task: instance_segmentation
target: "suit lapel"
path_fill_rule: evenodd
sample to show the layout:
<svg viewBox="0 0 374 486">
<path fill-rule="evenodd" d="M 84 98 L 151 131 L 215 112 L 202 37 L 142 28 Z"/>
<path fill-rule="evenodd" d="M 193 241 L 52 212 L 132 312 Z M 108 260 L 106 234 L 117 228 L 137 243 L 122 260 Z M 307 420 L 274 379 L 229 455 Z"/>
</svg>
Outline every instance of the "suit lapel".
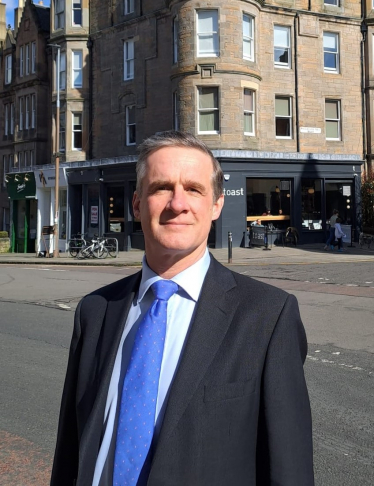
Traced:
<svg viewBox="0 0 374 486">
<path fill-rule="evenodd" d="M 100 351 L 96 350 L 99 355 L 98 358 L 99 364 L 97 380 L 98 382 L 98 387 L 94 404 L 84 432 L 81 439 L 80 454 L 80 467 L 82 484 L 88 484 L 92 479 L 96 460 L 99 448 L 104 414 L 108 391 L 117 352 L 131 304 L 138 289 L 141 277 L 141 271 L 126 280 L 118 282 L 119 286 L 118 291 L 113 293 L 108 300 L 107 308 L 100 343 Z"/>
<path fill-rule="evenodd" d="M 167 440 L 183 414 L 217 352 L 225 336 L 230 325 L 238 303 L 228 299 L 227 292 L 237 285 L 231 272 L 217 262 L 212 258 L 211 264 L 204 282 L 194 318 L 192 322 L 183 353 L 170 393 L 155 455 L 155 462 L 165 446 L 167 446 Z"/>
</svg>

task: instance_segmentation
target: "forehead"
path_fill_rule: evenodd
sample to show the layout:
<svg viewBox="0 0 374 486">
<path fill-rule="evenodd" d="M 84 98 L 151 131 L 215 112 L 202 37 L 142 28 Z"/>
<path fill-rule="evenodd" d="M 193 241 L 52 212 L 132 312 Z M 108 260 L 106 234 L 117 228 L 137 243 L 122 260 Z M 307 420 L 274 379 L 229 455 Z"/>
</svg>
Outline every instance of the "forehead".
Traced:
<svg viewBox="0 0 374 486">
<path fill-rule="evenodd" d="M 198 149 L 187 147 L 180 147 L 163 147 L 151 153 L 147 158 L 146 165 L 145 176 L 150 178 L 163 176 L 172 179 L 176 177 L 180 178 L 193 176 L 197 178 L 204 177 L 211 177 L 214 171 L 213 162 L 209 155 Z"/>
</svg>

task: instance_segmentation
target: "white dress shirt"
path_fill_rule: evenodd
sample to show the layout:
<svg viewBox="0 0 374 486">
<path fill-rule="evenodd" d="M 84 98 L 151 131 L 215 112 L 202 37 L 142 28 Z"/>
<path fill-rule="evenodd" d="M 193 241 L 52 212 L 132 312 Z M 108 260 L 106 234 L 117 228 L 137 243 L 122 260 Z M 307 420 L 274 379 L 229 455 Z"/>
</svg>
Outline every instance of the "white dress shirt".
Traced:
<svg viewBox="0 0 374 486">
<path fill-rule="evenodd" d="M 170 279 L 179 285 L 178 292 L 169 299 L 167 310 L 167 325 L 163 356 L 161 367 L 155 419 L 155 423 L 163 404 L 176 369 L 196 304 L 200 294 L 203 282 L 210 264 L 210 257 L 207 249 L 203 257 L 190 267 Z M 117 410 L 119 382 L 121 370 L 122 350 L 124 342 L 133 325 L 143 318 L 154 300 L 154 296 L 150 287 L 155 282 L 162 279 L 149 268 L 144 257 L 142 266 L 143 270 L 138 293 L 131 306 L 117 353 L 108 392 L 104 416 L 103 429 L 103 438 L 97 458 L 92 486 L 98 486 L 112 438 L 114 426 Z"/>
</svg>

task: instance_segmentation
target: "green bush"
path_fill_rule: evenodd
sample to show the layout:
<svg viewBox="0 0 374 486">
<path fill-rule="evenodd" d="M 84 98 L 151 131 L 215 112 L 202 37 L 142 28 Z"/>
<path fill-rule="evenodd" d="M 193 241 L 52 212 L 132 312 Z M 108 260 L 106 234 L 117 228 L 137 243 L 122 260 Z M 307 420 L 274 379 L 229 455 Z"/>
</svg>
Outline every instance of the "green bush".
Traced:
<svg viewBox="0 0 374 486">
<path fill-rule="evenodd" d="M 0 238 L 8 238 L 9 236 L 7 231 L 0 231 Z"/>
<path fill-rule="evenodd" d="M 374 170 L 363 173 L 362 179 L 361 192 L 362 214 L 362 222 L 364 227 L 374 228 Z"/>
</svg>

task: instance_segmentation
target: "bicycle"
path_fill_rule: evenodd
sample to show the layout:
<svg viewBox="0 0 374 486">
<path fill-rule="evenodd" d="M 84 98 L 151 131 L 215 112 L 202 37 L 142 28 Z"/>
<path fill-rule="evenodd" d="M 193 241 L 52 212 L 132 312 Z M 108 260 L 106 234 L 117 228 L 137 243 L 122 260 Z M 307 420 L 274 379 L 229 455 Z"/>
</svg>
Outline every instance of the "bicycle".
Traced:
<svg viewBox="0 0 374 486">
<path fill-rule="evenodd" d="M 83 259 L 92 257 L 100 259 L 105 259 L 108 255 L 108 249 L 104 245 L 104 240 L 100 238 L 91 239 L 91 243 L 86 246 L 79 251 L 77 255 L 77 259 Z"/>
<path fill-rule="evenodd" d="M 87 242 L 84 237 L 85 237 L 85 234 L 81 233 L 77 233 L 76 235 L 72 235 L 71 239 L 68 240 L 68 246 L 67 250 L 72 257 L 77 257 L 78 254 L 80 250 L 87 246 Z"/>
<path fill-rule="evenodd" d="M 118 240 L 115 238 L 109 238 L 101 237 L 103 238 L 98 238 L 104 240 L 104 246 L 108 251 L 109 256 L 113 258 L 117 257 L 118 255 Z"/>
</svg>

